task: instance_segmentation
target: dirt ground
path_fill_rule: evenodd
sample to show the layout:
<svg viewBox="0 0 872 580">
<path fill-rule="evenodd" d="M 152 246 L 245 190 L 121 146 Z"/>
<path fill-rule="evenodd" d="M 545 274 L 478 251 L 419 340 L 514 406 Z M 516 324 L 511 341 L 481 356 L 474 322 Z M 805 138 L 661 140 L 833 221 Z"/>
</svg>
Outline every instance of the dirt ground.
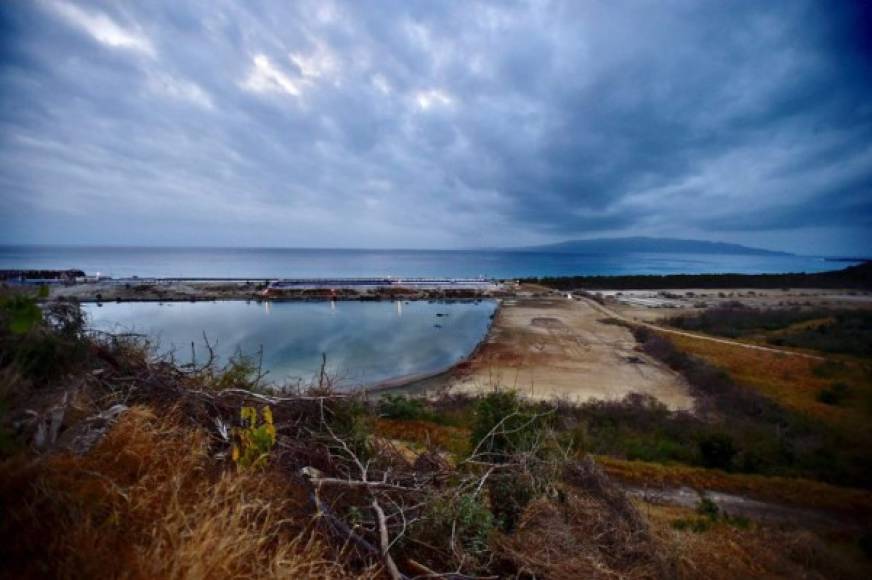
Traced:
<svg viewBox="0 0 872 580">
<path fill-rule="evenodd" d="M 605 316 L 585 302 L 554 295 L 550 297 L 522 297 L 504 300 L 485 343 L 471 360 L 460 368 L 448 382 L 452 390 L 474 392 L 499 386 L 514 388 L 533 399 L 549 399 L 556 396 L 576 401 L 591 399 L 619 399 L 630 393 L 644 393 L 654 396 L 673 409 L 689 409 L 693 402 L 681 377 L 651 358 L 635 350 L 636 342 L 630 332 L 624 328 L 599 322 Z"/>
</svg>

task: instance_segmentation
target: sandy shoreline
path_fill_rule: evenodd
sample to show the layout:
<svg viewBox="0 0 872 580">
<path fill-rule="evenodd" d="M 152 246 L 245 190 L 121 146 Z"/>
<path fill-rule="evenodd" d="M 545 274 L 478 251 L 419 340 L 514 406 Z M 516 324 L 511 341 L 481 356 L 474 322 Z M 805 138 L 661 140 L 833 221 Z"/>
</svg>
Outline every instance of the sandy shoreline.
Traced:
<svg viewBox="0 0 872 580">
<path fill-rule="evenodd" d="M 585 301 L 569 300 L 559 295 L 519 297 L 504 300 L 485 339 L 466 360 L 443 373 L 393 387 L 391 391 L 412 394 L 423 394 L 442 390 L 474 394 L 498 388 L 511 388 L 528 398 L 539 400 L 558 398 L 579 402 L 591 399 L 619 400 L 631 392 L 652 395 L 672 409 L 690 409 L 694 405 L 689 390 L 682 378 L 659 362 L 636 350 L 636 341 L 626 328 L 600 322 L 604 317 Z"/>
</svg>

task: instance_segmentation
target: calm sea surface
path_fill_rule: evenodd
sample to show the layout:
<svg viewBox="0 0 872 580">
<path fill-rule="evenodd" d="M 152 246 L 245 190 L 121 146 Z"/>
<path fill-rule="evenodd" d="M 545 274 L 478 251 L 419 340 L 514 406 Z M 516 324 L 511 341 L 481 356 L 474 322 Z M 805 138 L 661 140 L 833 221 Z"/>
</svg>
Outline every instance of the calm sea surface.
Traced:
<svg viewBox="0 0 872 580">
<path fill-rule="evenodd" d="M 594 255 L 505 251 L 364 250 L 240 248 L 181 248 L 0 246 L 0 269 L 80 269 L 87 273 L 123 277 L 136 275 L 142 277 L 352 277 L 391 276 L 486 277 L 505 278 L 537 276 L 631 274 L 710 273 L 761 273 L 810 272 L 839 269 L 847 265 L 811 257 L 683 254 L 644 254 Z"/>
<path fill-rule="evenodd" d="M 253 355 L 263 348 L 263 368 L 269 371 L 268 380 L 275 383 L 309 382 L 319 371 L 322 353 L 326 353 L 329 373 L 339 379 L 340 387 L 351 388 L 409 375 L 443 370 L 468 355 L 485 335 L 496 307 L 493 301 L 467 302 L 299 302 L 247 303 L 239 300 L 213 303 L 115 303 L 83 305 L 93 328 L 109 331 L 137 331 L 148 335 L 156 342 L 161 353 L 173 351 L 179 363 L 191 362 L 193 341 L 195 357 L 202 363 L 206 357 L 204 332 L 221 360 L 225 361 L 237 351 Z"/>
</svg>

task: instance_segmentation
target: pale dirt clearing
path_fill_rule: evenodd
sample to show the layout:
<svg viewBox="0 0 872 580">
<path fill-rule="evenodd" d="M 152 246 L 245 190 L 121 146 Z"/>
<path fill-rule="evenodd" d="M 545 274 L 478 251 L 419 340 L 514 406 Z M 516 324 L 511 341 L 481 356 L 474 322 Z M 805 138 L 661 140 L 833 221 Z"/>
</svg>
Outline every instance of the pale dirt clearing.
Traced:
<svg viewBox="0 0 872 580">
<path fill-rule="evenodd" d="M 497 386 L 516 389 L 526 396 L 536 399 L 559 397 L 574 401 L 584 401 L 590 399 L 620 399 L 630 393 L 642 393 L 654 396 L 672 409 L 689 409 L 694 405 L 687 386 L 679 375 L 635 349 L 636 341 L 626 328 L 602 323 L 603 314 L 588 303 L 555 296 L 506 299 L 499 310 L 486 341 L 468 363 L 461 365 L 449 382 L 451 390 L 466 392 L 480 392 Z"/>
</svg>

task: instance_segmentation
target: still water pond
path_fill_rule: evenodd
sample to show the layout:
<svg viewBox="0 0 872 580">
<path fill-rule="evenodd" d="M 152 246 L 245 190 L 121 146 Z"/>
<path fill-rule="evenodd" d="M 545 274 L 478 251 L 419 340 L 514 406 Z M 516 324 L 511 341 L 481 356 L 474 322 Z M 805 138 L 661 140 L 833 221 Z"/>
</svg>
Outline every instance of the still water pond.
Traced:
<svg viewBox="0 0 872 580">
<path fill-rule="evenodd" d="M 251 303 L 240 301 L 186 303 L 123 303 L 89 304 L 84 306 L 92 328 L 117 332 L 131 331 L 146 334 L 157 342 L 160 353 L 174 351 L 177 362 L 186 363 L 192 359 L 192 341 L 198 361 L 205 358 L 204 333 L 223 362 L 236 352 L 255 354 L 263 347 L 263 367 L 270 372 L 266 380 L 276 383 L 307 383 L 318 373 L 322 353 L 326 353 L 329 373 L 337 378 L 341 388 L 369 385 L 409 375 L 434 372 L 448 367 L 468 355 L 486 334 L 496 304 L 491 301 L 469 302 L 295 302 Z"/>
</svg>

